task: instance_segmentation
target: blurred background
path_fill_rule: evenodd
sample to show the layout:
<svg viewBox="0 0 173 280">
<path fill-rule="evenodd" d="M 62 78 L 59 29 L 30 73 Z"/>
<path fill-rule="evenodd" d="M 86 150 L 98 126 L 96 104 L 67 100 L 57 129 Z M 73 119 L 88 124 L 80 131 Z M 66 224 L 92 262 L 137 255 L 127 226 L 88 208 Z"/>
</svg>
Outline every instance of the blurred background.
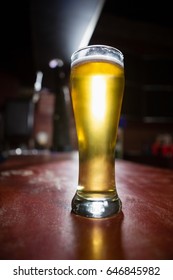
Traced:
<svg viewBox="0 0 173 280">
<path fill-rule="evenodd" d="M 118 135 L 116 151 L 116 156 L 124 159 L 161 167 L 173 168 L 173 34 L 173 20 L 170 1 L 166 0 L 160 3 L 155 1 L 77 0 L 38 0 L 12 1 L 2 1 L 1 8 L 1 16 L 0 71 L 0 148 L 1 154 L 6 151 L 20 155 L 24 151 L 62 151 L 77 150 L 77 145 L 75 127 L 71 104 L 69 83 L 70 63 L 71 54 L 80 47 L 90 44 L 104 44 L 113 46 L 120 49 L 123 53 L 125 58 L 125 90 Z"/>
</svg>

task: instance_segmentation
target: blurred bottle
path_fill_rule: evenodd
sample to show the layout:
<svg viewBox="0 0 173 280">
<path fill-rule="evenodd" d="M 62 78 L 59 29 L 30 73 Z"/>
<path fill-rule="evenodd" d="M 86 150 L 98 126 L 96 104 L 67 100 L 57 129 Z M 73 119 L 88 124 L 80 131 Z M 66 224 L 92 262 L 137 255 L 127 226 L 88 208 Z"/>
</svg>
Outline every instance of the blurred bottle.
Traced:
<svg viewBox="0 0 173 280">
<path fill-rule="evenodd" d="M 126 120 L 124 116 L 121 116 L 118 129 L 117 136 L 116 146 L 115 153 L 116 158 L 118 158 L 122 159 L 124 155 L 124 130 L 126 126 Z"/>
</svg>

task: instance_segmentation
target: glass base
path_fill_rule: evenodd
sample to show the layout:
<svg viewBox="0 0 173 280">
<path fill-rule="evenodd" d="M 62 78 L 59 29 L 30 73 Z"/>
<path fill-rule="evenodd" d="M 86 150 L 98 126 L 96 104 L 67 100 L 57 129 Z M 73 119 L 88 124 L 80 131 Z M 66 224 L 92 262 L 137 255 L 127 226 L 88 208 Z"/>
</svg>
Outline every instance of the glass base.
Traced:
<svg viewBox="0 0 173 280">
<path fill-rule="evenodd" d="M 122 205 L 121 201 L 117 196 L 112 198 L 108 198 L 100 200 L 95 200 L 85 199 L 80 196 L 76 193 L 72 201 L 72 212 L 78 215 L 79 215 L 91 218 L 104 218 L 117 214 L 121 211 Z"/>
</svg>

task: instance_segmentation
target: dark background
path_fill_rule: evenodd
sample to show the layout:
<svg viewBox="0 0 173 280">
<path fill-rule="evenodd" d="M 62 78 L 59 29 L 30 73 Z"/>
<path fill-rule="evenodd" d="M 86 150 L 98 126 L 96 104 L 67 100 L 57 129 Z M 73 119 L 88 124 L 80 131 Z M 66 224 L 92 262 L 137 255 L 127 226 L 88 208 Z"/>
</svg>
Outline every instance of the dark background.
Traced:
<svg viewBox="0 0 173 280">
<path fill-rule="evenodd" d="M 172 77 L 173 57 L 172 53 L 173 41 L 173 18 L 171 14 L 171 1 L 166 1 L 159 3 L 155 1 L 121 1 L 107 0 L 104 4 L 96 26 L 89 42 L 90 44 L 94 44 L 98 43 L 111 45 L 117 47 L 124 53 L 125 59 L 126 83 L 126 92 L 123 107 L 123 112 L 129 115 L 141 117 L 145 116 L 168 117 L 173 117 L 172 103 L 173 99 L 173 81 Z M 48 61 L 55 57 L 59 57 L 65 62 L 64 71 L 67 71 L 66 77 L 68 81 L 69 71 L 70 55 L 78 46 L 79 40 L 76 36 L 80 37 L 85 29 L 96 6 L 99 6 L 102 1 L 76 1 L 72 0 L 60 1 L 56 0 L 50 1 L 42 0 L 32 1 L 27 0 L 23 1 L 5 1 L 1 6 L 1 12 L 3 20 L 1 16 L 1 48 L 0 67 L 1 73 L 7 73 L 17 78 L 22 86 L 29 87 L 33 87 L 36 75 L 36 71 L 42 70 L 44 74 L 43 82 L 43 86 L 50 88 L 54 87 L 55 82 L 53 76 L 48 66 Z"/>
<path fill-rule="evenodd" d="M 173 65 L 173 22 L 171 1 L 160 2 L 156 1 L 147 1 L 85 0 L 27 0 L 23 1 L 1 1 L 1 14 L 0 31 L 1 35 L 0 44 L 0 107 L 1 113 L 9 98 L 18 96 L 19 92 L 24 95 L 33 93 L 37 70 L 43 72 L 42 88 L 52 93 L 55 98 L 55 103 L 53 119 L 53 150 L 70 143 L 69 130 L 73 130 L 72 135 L 75 135 L 74 128 L 73 116 L 67 113 L 66 99 L 63 94 L 64 86 L 69 88 L 70 61 L 71 54 L 79 47 L 85 33 L 89 29 L 88 37 L 84 44 L 104 44 L 113 46 L 120 49 L 124 53 L 125 71 L 125 89 L 122 110 L 122 114 L 125 118 L 126 124 L 124 138 L 124 150 L 126 155 L 133 154 L 142 154 L 146 152 L 146 147 L 150 147 L 156 141 L 158 134 L 173 136 L 173 77 L 172 73 Z M 61 59 L 64 63 L 63 67 L 49 68 L 49 61 L 55 58 Z M 50 107 L 45 103 L 44 112 Z M 43 117 L 39 123 L 46 123 Z M 45 98 L 46 102 L 53 102 Z"/>
</svg>

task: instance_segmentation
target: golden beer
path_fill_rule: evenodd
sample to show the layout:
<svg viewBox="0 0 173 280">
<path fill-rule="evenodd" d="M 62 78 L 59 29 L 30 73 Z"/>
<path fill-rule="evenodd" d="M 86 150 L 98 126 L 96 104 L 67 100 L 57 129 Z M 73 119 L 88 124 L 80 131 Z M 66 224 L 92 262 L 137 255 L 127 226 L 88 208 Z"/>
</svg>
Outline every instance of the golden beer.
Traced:
<svg viewBox="0 0 173 280">
<path fill-rule="evenodd" d="M 77 190 L 72 202 L 72 211 L 78 214 L 90 217 L 105 217 L 111 215 L 120 210 L 120 201 L 117 194 L 115 179 L 115 151 L 116 139 L 122 102 L 124 87 L 124 70 L 122 62 L 112 56 L 105 55 L 105 49 L 110 51 L 108 46 L 89 46 L 90 51 L 89 54 L 72 61 L 71 76 L 71 94 L 77 133 L 79 154 L 79 176 Z M 104 55 L 99 52 L 99 48 L 104 48 Z M 118 52 L 118 50 L 111 48 L 112 52 Z M 92 55 L 92 48 L 94 51 Z"/>
</svg>

